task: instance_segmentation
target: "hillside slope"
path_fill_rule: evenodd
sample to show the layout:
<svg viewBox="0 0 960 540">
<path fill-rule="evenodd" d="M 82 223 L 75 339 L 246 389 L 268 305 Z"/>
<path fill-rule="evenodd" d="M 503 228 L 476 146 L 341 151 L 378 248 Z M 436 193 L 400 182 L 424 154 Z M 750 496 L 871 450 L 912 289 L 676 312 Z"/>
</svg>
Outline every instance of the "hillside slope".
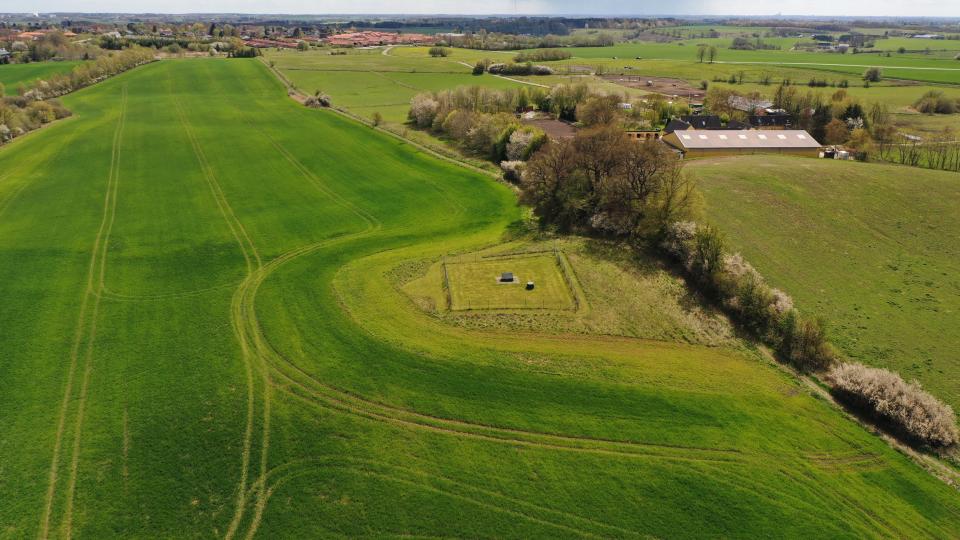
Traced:
<svg viewBox="0 0 960 540">
<path fill-rule="evenodd" d="M 960 335 L 955 331 L 960 322 L 960 234 L 960 175 L 898 166 L 763 156 L 690 162 L 688 169 L 699 178 L 707 199 L 708 217 L 727 233 L 731 242 L 775 285 L 791 293 L 802 310 L 824 316 L 830 324 L 832 339 L 846 355 L 859 361 L 900 371 L 906 378 L 914 378 L 958 409 L 960 400 Z"/>
</svg>

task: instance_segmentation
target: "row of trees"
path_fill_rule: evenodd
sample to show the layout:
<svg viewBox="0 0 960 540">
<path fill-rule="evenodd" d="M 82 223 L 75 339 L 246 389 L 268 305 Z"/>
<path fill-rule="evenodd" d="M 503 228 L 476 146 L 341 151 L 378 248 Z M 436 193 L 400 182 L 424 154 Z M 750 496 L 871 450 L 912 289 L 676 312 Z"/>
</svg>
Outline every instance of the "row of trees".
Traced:
<svg viewBox="0 0 960 540">
<path fill-rule="evenodd" d="M 109 77 L 154 60 L 154 53 L 152 49 L 135 47 L 121 51 L 112 52 L 76 66 L 68 73 L 51 75 L 48 79 L 36 82 L 31 88 L 21 89 L 20 94 L 30 98 L 40 100 L 60 96 L 105 79 Z"/>
<path fill-rule="evenodd" d="M 880 159 L 904 165 L 956 172 L 960 172 L 960 136 L 948 125 L 940 132 L 921 141 L 914 137 L 900 135 L 890 139 L 876 141 L 875 146 Z"/>
<path fill-rule="evenodd" d="M 712 64 L 716 59 L 718 55 L 718 50 L 716 46 L 703 44 L 698 44 L 696 53 L 698 62 L 703 63 L 705 59 Z"/>
<path fill-rule="evenodd" d="M 549 89 L 539 87 L 496 90 L 479 86 L 470 86 L 437 92 L 419 94 L 412 99 L 408 117 L 420 128 L 436 128 L 438 122 L 442 122 L 451 111 L 458 109 L 481 113 L 514 113 L 532 108 L 551 113 L 568 120 L 575 120 L 577 107 L 591 95 L 587 84 L 561 84 Z"/>
<path fill-rule="evenodd" d="M 69 116 L 70 112 L 53 98 L 89 85 L 142 64 L 153 60 L 153 54 L 144 49 L 132 49 L 121 52 L 109 54 L 76 66 L 68 74 L 56 74 L 45 80 L 38 81 L 30 87 L 20 86 L 16 95 L 6 97 L 4 88 L 0 84 L 0 143 L 8 141 L 55 120 Z"/>
<path fill-rule="evenodd" d="M 652 128 L 662 125 L 672 117 L 690 112 L 687 106 L 679 102 L 674 103 L 659 94 L 653 94 L 640 98 L 614 94 L 592 94 L 587 84 L 557 84 L 550 89 L 523 87 L 519 89 L 494 90 L 478 86 L 462 87 L 453 90 L 419 95 L 412 100 L 408 117 L 418 128 L 430 128 L 440 132 L 440 125 L 452 110 L 458 109 L 484 113 L 514 113 L 532 108 L 550 114 L 569 122 L 577 122 L 586 127 L 615 122 L 625 128 L 638 129 Z"/>
<path fill-rule="evenodd" d="M 714 299 L 746 330 L 779 352 L 781 357 L 804 372 L 820 372 L 835 364 L 835 354 L 827 341 L 823 323 L 819 320 L 804 317 L 794 308 L 792 299 L 784 292 L 769 286 L 761 275 L 739 253 L 729 253 L 723 236 L 716 228 L 689 221 L 672 222 L 667 228 L 659 245 L 664 252 L 680 265 L 692 282 Z"/>
<path fill-rule="evenodd" d="M 514 62 L 520 63 L 533 62 L 556 61 L 568 59 L 573 56 L 569 51 L 553 48 L 555 49 L 546 49 L 531 51 L 525 51 L 520 53 L 514 57 Z"/>
<path fill-rule="evenodd" d="M 22 135 L 52 121 L 70 116 L 71 113 L 56 100 L 39 101 L 26 98 L 22 96 L 4 96 L 4 89 L 0 84 L 0 144 Z"/>
<path fill-rule="evenodd" d="M 475 86 L 432 93 L 417 94 L 413 99 L 408 114 L 409 120 L 418 127 L 442 134 L 454 140 L 463 151 L 500 163 L 504 161 L 516 162 L 525 160 L 546 141 L 546 135 L 537 128 L 522 125 L 514 114 L 516 110 L 524 108 L 532 99 L 527 89 L 497 91 Z"/>
<path fill-rule="evenodd" d="M 487 66 L 487 71 L 492 74 L 525 76 L 530 75 L 552 75 L 553 71 L 550 67 L 527 62 L 525 63 L 492 63 Z M 476 68 L 474 72 L 476 75 Z"/>
<path fill-rule="evenodd" d="M 884 422 L 902 437 L 933 446 L 951 446 L 960 440 L 953 410 L 922 389 L 916 381 L 908 383 L 897 374 L 885 369 L 871 368 L 858 363 L 836 365 L 827 375 L 827 380 L 832 384 L 835 394 L 842 400 L 858 409 L 864 410 Z"/>
</svg>

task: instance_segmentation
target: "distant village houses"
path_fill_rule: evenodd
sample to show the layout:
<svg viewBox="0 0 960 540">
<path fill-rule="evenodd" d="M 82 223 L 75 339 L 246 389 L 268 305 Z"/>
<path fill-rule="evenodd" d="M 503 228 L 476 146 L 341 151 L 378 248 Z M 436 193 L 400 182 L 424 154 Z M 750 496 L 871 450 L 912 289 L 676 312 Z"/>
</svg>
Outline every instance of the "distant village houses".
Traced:
<svg viewBox="0 0 960 540">
<path fill-rule="evenodd" d="M 406 34 L 389 32 L 369 31 L 362 31 L 332 35 L 325 39 L 326 43 L 333 46 L 375 46 L 405 44 L 432 44 L 437 40 L 432 36 L 414 33 Z"/>
</svg>

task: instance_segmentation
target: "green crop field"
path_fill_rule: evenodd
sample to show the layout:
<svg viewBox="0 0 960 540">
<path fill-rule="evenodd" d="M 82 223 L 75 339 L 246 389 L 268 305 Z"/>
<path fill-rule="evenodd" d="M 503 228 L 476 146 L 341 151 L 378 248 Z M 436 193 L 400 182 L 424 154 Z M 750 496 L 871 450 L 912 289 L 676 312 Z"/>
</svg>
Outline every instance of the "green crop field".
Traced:
<svg viewBox="0 0 960 540">
<path fill-rule="evenodd" d="M 801 309 L 824 316 L 830 323 L 833 340 L 846 355 L 863 362 L 890 368 L 921 381 L 927 389 L 960 409 L 960 368 L 956 360 L 960 351 L 960 337 L 954 329 L 960 324 L 960 285 L 955 278 L 960 272 L 958 245 L 960 222 L 955 210 L 960 203 L 960 185 L 956 174 L 886 165 L 762 156 L 690 162 L 689 170 L 696 174 L 707 197 L 709 218 L 729 234 L 729 240 L 776 286 L 791 292 Z"/>
<path fill-rule="evenodd" d="M 561 537 L 917 537 L 951 537 L 960 527 L 960 500 L 955 491 L 824 402 L 744 345 L 714 347 L 621 337 L 472 329 L 451 325 L 419 309 L 395 282 L 397 267 L 496 244 L 522 213 L 511 190 L 487 177 L 424 154 L 408 144 L 328 111 L 308 109 L 287 98 L 282 84 L 258 60 L 192 59 L 155 62 L 63 98 L 75 116 L 0 147 L 0 530 L 5 537 L 222 537 L 307 538 L 323 536 L 556 538 Z"/>
<path fill-rule="evenodd" d="M 40 62 L 25 64 L 0 64 L 0 83 L 7 87 L 7 93 L 14 93 L 16 85 L 32 83 L 38 79 L 44 79 L 54 74 L 67 72 L 80 63 L 71 61 L 55 62 L 50 61 L 48 62 Z"/>
</svg>

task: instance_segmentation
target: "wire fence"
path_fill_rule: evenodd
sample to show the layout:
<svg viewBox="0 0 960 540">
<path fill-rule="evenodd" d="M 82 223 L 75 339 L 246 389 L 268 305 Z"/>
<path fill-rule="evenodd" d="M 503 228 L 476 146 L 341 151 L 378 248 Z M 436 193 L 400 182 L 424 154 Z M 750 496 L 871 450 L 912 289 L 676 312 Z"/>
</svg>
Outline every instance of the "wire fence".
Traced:
<svg viewBox="0 0 960 540">
<path fill-rule="evenodd" d="M 449 276 L 448 274 L 446 256 L 442 257 L 443 281 L 443 288 L 445 292 L 447 304 L 447 310 L 453 310 L 453 302 Z"/>
<path fill-rule="evenodd" d="M 524 297 L 520 299 L 511 300 L 507 306 L 503 301 L 480 300 L 474 300 L 472 299 L 459 302 L 455 311 L 509 311 L 528 310 L 532 311 L 545 310 L 567 310 L 571 309 L 555 299 L 548 299 L 541 297 Z"/>
<path fill-rule="evenodd" d="M 578 293 L 575 285 L 566 259 L 560 250 L 554 244 L 554 255 L 561 274 L 565 282 L 574 306 L 574 310 L 578 311 L 581 307 Z"/>
</svg>

